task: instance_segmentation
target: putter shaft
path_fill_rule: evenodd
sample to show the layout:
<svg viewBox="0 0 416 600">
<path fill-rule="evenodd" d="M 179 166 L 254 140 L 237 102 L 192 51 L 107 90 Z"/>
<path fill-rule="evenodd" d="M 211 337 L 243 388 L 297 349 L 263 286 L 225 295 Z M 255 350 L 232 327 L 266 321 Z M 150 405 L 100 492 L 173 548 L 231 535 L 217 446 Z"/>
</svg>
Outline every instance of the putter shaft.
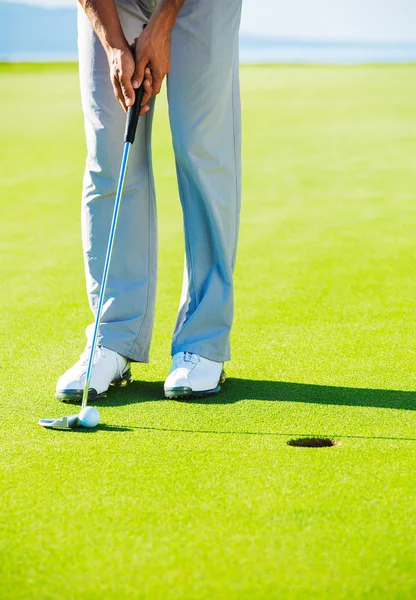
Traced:
<svg viewBox="0 0 416 600">
<path fill-rule="evenodd" d="M 91 349 L 88 363 L 85 383 L 82 400 L 82 409 L 87 406 L 92 370 L 97 343 L 107 283 L 119 213 L 131 145 L 134 143 L 144 92 L 143 84 L 135 91 L 135 102 L 133 106 L 128 109 L 126 123 L 124 142 L 124 147 L 116 196 L 111 225 L 107 249 L 104 266 L 98 305 L 95 319 L 93 337 L 91 343 Z"/>
<path fill-rule="evenodd" d="M 93 336 L 91 343 L 91 347 L 86 376 L 86 380 L 82 400 L 82 408 L 87 407 L 89 389 L 91 380 L 92 370 L 97 343 L 107 283 L 112 254 L 114 245 L 114 241 L 119 215 L 122 196 L 127 169 L 129 155 L 132 142 L 126 141 L 124 147 L 120 173 L 117 190 L 111 225 L 104 266 L 98 305 L 95 319 Z"/>
</svg>

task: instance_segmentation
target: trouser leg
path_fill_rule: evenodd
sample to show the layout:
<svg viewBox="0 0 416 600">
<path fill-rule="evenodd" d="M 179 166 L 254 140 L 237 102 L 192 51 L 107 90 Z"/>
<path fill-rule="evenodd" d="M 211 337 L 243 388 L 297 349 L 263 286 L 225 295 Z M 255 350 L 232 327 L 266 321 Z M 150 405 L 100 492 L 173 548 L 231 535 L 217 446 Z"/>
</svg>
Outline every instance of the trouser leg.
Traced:
<svg viewBox="0 0 416 600">
<path fill-rule="evenodd" d="M 172 353 L 187 351 L 199 354 L 209 359 L 221 362 L 230 358 L 230 333 L 233 317 L 233 273 L 236 255 L 241 191 L 241 122 L 238 71 L 238 34 L 242 0 L 186 0 L 172 33 L 171 61 L 172 69 L 168 77 L 169 112 L 175 155 L 179 190 L 184 219 L 186 258 L 182 299 L 172 343 Z"/>
<path fill-rule="evenodd" d="M 154 103 L 150 102 L 151 110 L 140 118 L 135 142 L 131 149 L 128 170 L 120 212 L 101 323 L 99 343 L 133 360 L 144 362 L 148 361 L 154 314 L 157 252 L 155 195 L 151 159 L 151 132 Z M 125 123 L 125 114 L 113 94 L 106 55 L 86 16 L 80 8 L 78 16 L 78 34 L 81 92 L 87 143 L 87 157 L 83 187 L 82 218 L 82 233 L 87 289 L 90 305 L 95 315 L 97 305 L 122 155 Z M 124 32 L 129 42 L 139 35 L 148 17 L 134 1 L 124 0 L 117 5 Z"/>
</svg>

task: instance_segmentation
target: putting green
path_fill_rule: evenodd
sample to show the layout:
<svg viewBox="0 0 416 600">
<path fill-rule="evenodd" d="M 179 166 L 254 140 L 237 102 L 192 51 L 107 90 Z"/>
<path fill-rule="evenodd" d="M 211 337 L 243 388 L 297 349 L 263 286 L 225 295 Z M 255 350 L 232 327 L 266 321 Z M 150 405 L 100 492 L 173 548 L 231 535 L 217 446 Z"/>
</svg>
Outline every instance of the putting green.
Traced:
<svg viewBox="0 0 416 600">
<path fill-rule="evenodd" d="M 0 299 L 1 465 L 0 598 L 17 600 L 188 599 L 260 600 L 300 598 L 414 598 L 416 594 L 416 529 L 414 515 L 416 496 L 416 286 L 415 241 L 416 67 L 244 67 L 241 72 L 244 128 L 244 204 L 236 280 L 236 309 L 232 360 L 221 396 L 188 404 L 162 400 L 162 384 L 169 367 L 169 348 L 181 286 L 183 246 L 182 227 L 164 98 L 160 98 L 154 132 L 154 148 L 160 227 L 160 262 L 157 312 L 151 366 L 134 366 L 135 383 L 98 403 L 103 425 L 92 431 L 47 431 L 36 425 L 39 418 L 68 414 L 68 408 L 54 400 L 55 379 L 82 353 L 85 327 L 91 319 L 85 296 L 79 226 L 79 200 L 85 150 L 76 70 L 75 66 L 1 67 L 0 89 L 1 173 Z M 290 447 L 287 441 L 304 436 L 328 437 L 342 442 L 341 446 L 317 448 Z"/>
</svg>

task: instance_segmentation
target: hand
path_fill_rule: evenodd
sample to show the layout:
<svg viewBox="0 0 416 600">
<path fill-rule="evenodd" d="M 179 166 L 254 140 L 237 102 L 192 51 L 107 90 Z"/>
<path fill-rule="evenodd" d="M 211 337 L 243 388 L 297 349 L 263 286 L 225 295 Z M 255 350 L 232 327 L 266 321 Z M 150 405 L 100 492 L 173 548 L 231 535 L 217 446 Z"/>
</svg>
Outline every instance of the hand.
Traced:
<svg viewBox="0 0 416 600">
<path fill-rule="evenodd" d="M 142 102 L 146 104 L 151 97 L 159 93 L 165 76 L 171 70 L 170 59 L 170 30 L 167 32 L 161 28 L 154 27 L 150 23 L 148 26 L 134 42 L 133 47 L 135 58 L 135 68 L 132 80 L 132 86 L 137 89 L 145 78 L 145 94 Z"/>
<path fill-rule="evenodd" d="M 135 62 L 132 51 L 126 43 L 126 46 L 119 48 L 108 48 L 107 55 L 110 67 L 110 76 L 116 98 L 119 100 L 125 112 L 127 112 L 128 107 L 132 106 L 135 101 L 135 91 L 132 82 L 132 78 L 135 72 Z M 148 95 L 151 88 L 151 84 L 147 78 L 144 83 L 146 97 L 142 101 L 141 115 L 149 110 L 147 103 L 152 94 Z"/>
</svg>

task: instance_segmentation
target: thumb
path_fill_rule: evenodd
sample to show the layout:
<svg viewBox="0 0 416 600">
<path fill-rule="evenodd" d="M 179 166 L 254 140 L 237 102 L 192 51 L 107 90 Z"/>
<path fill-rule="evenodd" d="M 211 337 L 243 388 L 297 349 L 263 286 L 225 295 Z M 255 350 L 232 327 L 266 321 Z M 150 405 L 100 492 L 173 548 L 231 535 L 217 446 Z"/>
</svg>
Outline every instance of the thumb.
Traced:
<svg viewBox="0 0 416 600">
<path fill-rule="evenodd" d="M 136 64 L 135 71 L 132 78 L 132 84 L 135 89 L 139 88 L 143 81 L 144 77 L 144 72 L 148 61 L 147 58 L 143 58 L 137 63 Z"/>
</svg>

